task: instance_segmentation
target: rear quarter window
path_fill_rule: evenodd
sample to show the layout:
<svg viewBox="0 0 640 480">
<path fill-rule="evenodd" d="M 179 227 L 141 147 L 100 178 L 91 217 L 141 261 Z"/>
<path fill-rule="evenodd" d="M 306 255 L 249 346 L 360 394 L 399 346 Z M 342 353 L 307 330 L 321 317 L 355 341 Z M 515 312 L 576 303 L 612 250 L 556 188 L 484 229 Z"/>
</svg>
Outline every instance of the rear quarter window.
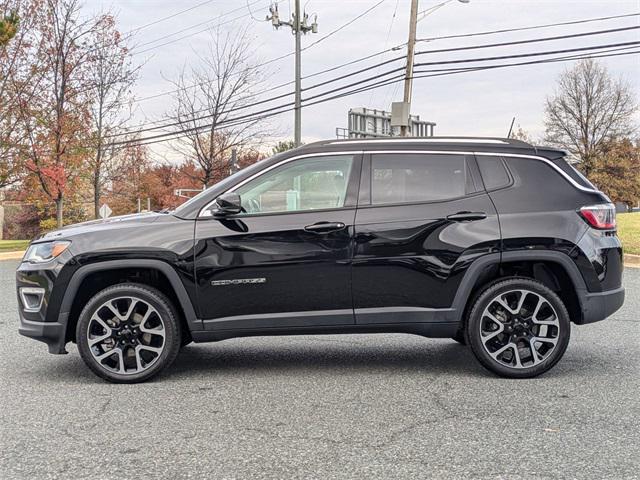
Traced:
<svg viewBox="0 0 640 480">
<path fill-rule="evenodd" d="M 477 156 L 477 162 L 486 190 L 493 190 L 505 187 L 511 185 L 511 178 L 506 167 L 503 159 L 499 157 L 483 156 Z"/>
</svg>

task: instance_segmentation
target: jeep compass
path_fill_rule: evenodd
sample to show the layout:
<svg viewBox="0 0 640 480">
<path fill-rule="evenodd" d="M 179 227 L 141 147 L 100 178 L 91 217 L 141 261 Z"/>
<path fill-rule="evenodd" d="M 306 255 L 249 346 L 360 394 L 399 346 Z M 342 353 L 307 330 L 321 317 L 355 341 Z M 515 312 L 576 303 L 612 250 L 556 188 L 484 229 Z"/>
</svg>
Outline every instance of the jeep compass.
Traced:
<svg viewBox="0 0 640 480">
<path fill-rule="evenodd" d="M 469 346 L 481 365 L 504 377 L 533 377 L 549 370 L 560 360 L 568 346 L 571 327 L 605 319 L 623 305 L 622 248 L 616 233 L 615 210 L 609 199 L 567 162 L 565 152 L 509 139 L 431 137 L 317 142 L 261 161 L 212 186 L 173 211 L 126 216 L 83 223 L 47 233 L 32 242 L 16 273 L 21 334 L 47 343 L 50 353 L 63 354 L 69 342 L 75 343 L 84 362 L 97 375 L 111 382 L 133 383 L 147 380 L 170 366 L 183 346 L 191 342 L 208 342 L 243 336 L 396 332 L 451 339 Z"/>
</svg>

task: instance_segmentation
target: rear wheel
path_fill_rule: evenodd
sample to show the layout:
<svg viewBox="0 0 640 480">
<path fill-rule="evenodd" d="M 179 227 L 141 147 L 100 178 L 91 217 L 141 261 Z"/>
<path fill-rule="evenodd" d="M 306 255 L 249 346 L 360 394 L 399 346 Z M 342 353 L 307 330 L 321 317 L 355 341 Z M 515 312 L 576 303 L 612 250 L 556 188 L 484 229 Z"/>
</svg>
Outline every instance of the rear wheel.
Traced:
<svg viewBox="0 0 640 480">
<path fill-rule="evenodd" d="M 513 378 L 527 378 L 539 375 L 549 370 L 561 359 L 567 347 L 570 336 L 570 320 L 566 307 L 558 296 L 543 284 L 534 280 L 523 278 L 510 278 L 490 285 L 476 299 L 467 320 L 466 336 L 474 354 L 483 366 L 501 376 Z"/>
<path fill-rule="evenodd" d="M 171 303 L 162 293 L 152 288 L 136 284 L 123 284 L 107 288 L 94 296 L 87 304 L 80 315 L 76 329 L 76 338 L 80 354 L 83 360 L 92 371 L 102 378 L 115 383 L 135 383 L 144 381 L 154 376 L 167 367 L 175 360 L 181 344 L 181 336 L 177 316 Z"/>
</svg>

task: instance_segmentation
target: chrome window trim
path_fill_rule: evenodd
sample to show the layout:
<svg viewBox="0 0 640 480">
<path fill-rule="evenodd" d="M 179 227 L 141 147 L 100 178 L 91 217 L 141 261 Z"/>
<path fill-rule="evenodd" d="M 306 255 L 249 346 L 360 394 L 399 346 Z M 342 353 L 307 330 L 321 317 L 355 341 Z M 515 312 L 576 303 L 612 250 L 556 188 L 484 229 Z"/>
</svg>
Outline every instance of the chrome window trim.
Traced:
<svg viewBox="0 0 640 480">
<path fill-rule="evenodd" d="M 475 156 L 498 156 L 505 157 L 526 158 L 538 160 L 549 165 L 550 166 L 559 173 L 576 188 L 582 191 L 593 193 L 600 193 L 597 189 L 588 188 L 583 186 L 578 183 L 559 167 L 554 163 L 548 159 L 543 157 L 531 155 L 504 153 L 473 152 Z"/>
<path fill-rule="evenodd" d="M 255 174 L 220 194 L 220 195 L 234 191 L 238 188 L 273 169 L 290 162 L 303 158 L 326 156 L 349 155 L 378 154 L 428 154 L 461 155 L 492 156 L 522 158 L 532 159 L 540 161 L 548 165 L 557 172 L 572 185 L 579 190 L 590 193 L 599 193 L 598 190 L 585 187 L 579 184 L 559 167 L 550 160 L 540 156 L 499 152 L 454 151 L 434 150 L 409 150 L 405 149 L 397 150 L 381 149 L 379 150 L 362 150 L 331 152 L 322 152 L 303 154 L 285 159 Z M 215 198 L 201 209 L 197 218 L 211 218 L 212 214 L 205 214 L 215 202 Z"/>
</svg>

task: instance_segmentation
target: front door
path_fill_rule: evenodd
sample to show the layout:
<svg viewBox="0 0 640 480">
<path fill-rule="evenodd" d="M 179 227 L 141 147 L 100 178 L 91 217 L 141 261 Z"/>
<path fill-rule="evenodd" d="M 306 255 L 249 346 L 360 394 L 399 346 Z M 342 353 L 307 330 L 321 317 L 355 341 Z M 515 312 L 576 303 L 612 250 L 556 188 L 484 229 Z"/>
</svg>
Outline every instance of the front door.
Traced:
<svg viewBox="0 0 640 480">
<path fill-rule="evenodd" d="M 196 278 L 198 293 L 199 314 L 207 330 L 280 328 L 354 324 L 350 277 L 354 217 L 361 160 L 360 155 L 325 154 L 284 161 L 233 189 L 241 198 L 243 213 L 222 219 L 201 217 L 196 224 Z"/>
<path fill-rule="evenodd" d="M 499 250 L 500 232 L 496 211 L 480 180 L 474 158 L 463 154 L 401 153 L 371 154 L 363 166 L 363 182 L 360 192 L 361 204 L 358 209 L 355 224 L 355 247 L 353 269 L 353 291 L 356 320 L 358 324 L 386 324 L 399 323 L 446 322 L 457 316 L 450 310 L 458 287 L 467 268 L 476 257 Z"/>
</svg>

